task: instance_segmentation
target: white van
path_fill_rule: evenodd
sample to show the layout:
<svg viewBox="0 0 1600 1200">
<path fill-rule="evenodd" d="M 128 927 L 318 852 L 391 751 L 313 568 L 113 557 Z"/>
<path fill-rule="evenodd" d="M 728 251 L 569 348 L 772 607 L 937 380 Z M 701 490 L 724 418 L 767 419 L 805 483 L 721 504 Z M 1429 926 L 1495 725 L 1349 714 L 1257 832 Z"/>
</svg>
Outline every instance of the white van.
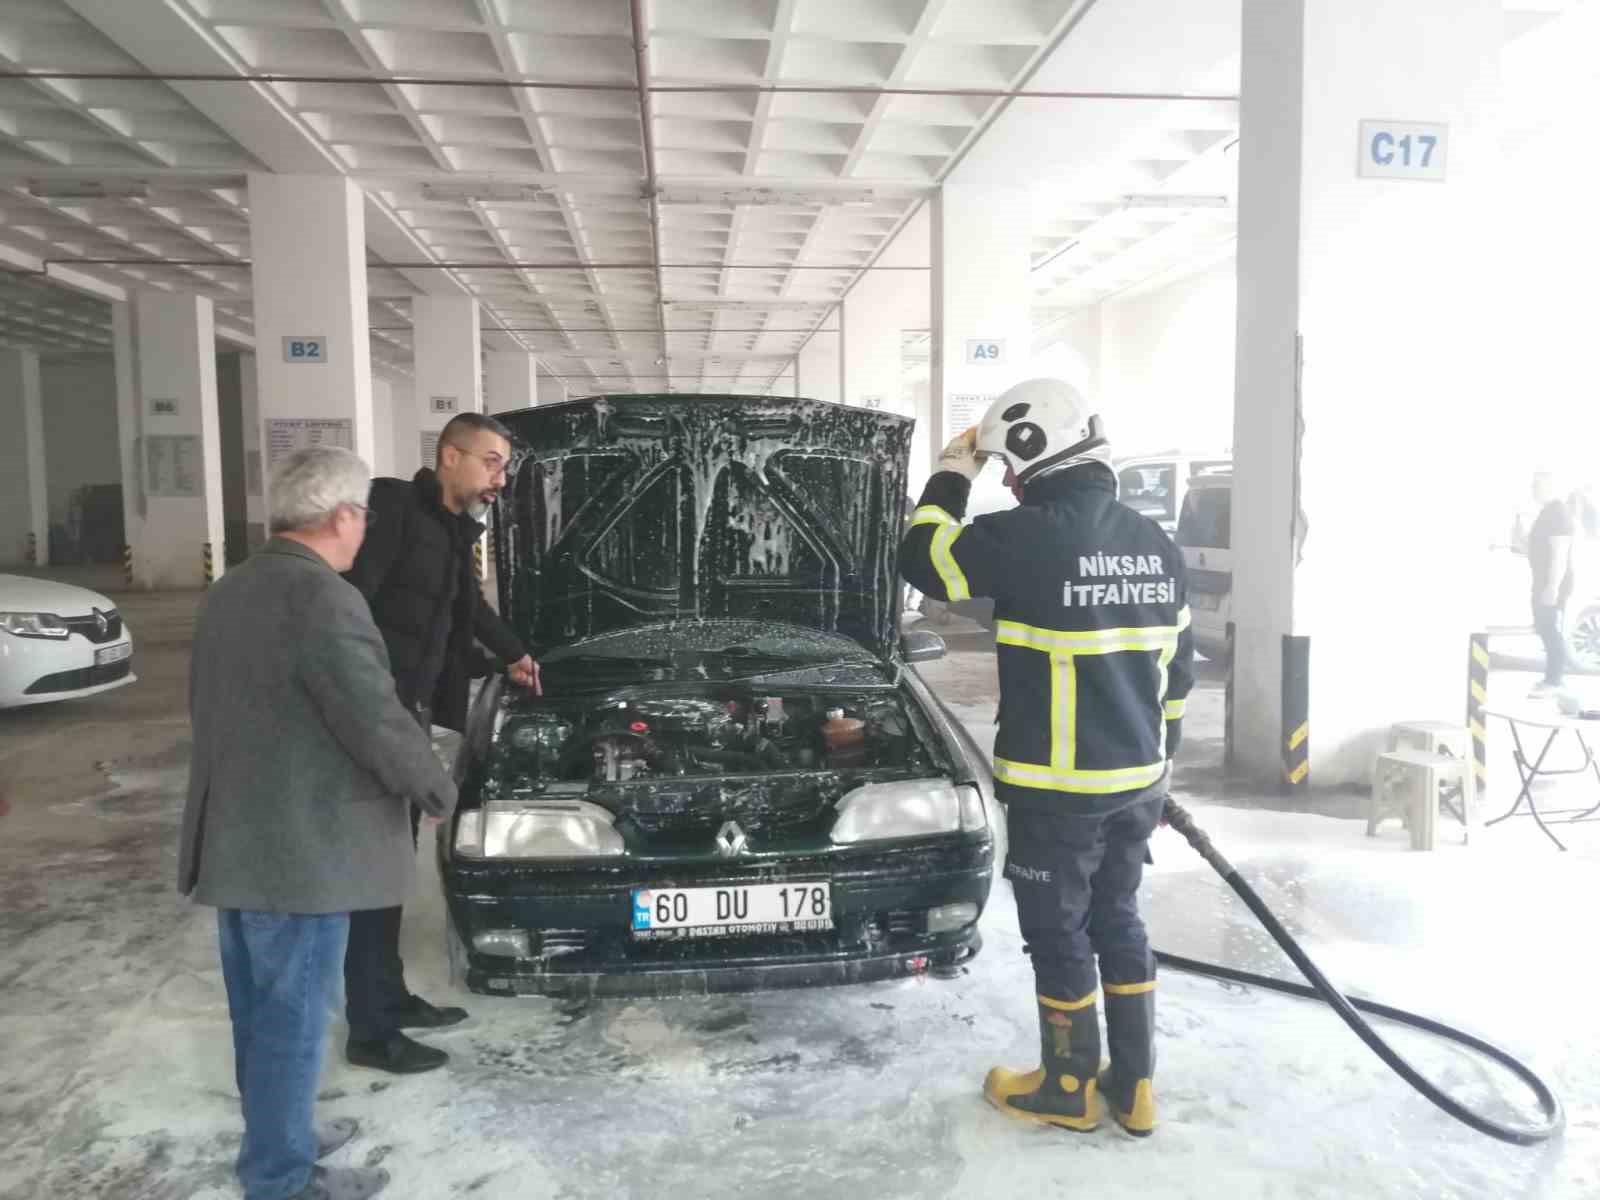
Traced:
<svg viewBox="0 0 1600 1200">
<path fill-rule="evenodd" d="M 1177 521 L 1175 539 L 1185 558 L 1192 629 L 1196 649 L 1208 658 L 1220 661 L 1226 654 L 1226 627 L 1231 618 L 1232 563 L 1231 544 L 1231 472 L 1214 471 L 1191 478 Z"/>
<path fill-rule="evenodd" d="M 1138 456 L 1117 460 L 1118 497 L 1121 502 L 1157 522 L 1170 535 L 1175 533 L 1187 494 L 1194 482 L 1231 472 L 1231 458 L 1220 454 L 1210 455 L 1182 454 L 1174 452 Z"/>
</svg>

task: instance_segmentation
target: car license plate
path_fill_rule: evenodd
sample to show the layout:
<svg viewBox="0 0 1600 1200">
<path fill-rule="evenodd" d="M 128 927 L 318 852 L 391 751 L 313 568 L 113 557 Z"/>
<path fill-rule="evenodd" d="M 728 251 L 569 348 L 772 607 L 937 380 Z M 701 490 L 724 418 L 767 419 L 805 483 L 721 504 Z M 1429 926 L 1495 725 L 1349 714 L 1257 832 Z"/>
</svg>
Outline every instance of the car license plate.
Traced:
<svg viewBox="0 0 1600 1200">
<path fill-rule="evenodd" d="M 632 930 L 636 938 L 728 936 L 734 934 L 781 933 L 832 929 L 831 888 L 826 881 L 680 888 L 637 889 L 633 893 Z"/>
<path fill-rule="evenodd" d="M 1217 594 L 1204 592 L 1193 592 L 1190 597 L 1192 607 L 1213 612 L 1219 610 L 1221 597 Z"/>
<path fill-rule="evenodd" d="M 131 657 L 131 643 L 123 643 L 118 645 L 95 650 L 95 666 L 101 666 L 122 661 Z"/>
</svg>

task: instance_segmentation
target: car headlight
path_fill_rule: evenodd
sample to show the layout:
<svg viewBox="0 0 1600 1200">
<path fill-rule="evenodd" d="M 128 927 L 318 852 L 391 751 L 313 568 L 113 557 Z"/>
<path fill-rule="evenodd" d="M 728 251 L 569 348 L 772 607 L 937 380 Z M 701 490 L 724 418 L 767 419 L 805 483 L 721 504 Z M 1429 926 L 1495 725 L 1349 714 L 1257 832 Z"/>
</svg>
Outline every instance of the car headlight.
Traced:
<svg viewBox="0 0 1600 1200">
<path fill-rule="evenodd" d="M 915 780 L 864 785 L 849 792 L 840 800 L 830 838 L 835 844 L 914 837 L 940 833 L 980 831 L 988 826 L 978 789 L 968 786 L 957 787 L 946 780 Z"/>
<path fill-rule="evenodd" d="M 606 857 L 624 854 L 625 846 L 611 813 L 601 806 L 585 801 L 559 800 L 543 801 L 491 800 L 481 809 L 462 812 L 457 820 L 455 851 L 466 857 L 525 859 Z"/>
<path fill-rule="evenodd" d="M 70 630 L 60 618 L 49 613 L 0 612 L 0 629 L 19 637 L 59 639 L 66 639 L 70 634 Z"/>
</svg>

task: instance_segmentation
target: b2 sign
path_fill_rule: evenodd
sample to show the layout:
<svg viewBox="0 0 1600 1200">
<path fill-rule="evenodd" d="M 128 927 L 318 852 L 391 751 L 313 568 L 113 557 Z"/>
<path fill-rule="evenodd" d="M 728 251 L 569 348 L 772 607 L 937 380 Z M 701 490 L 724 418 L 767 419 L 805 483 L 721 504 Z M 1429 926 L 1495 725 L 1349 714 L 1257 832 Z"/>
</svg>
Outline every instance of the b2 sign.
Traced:
<svg viewBox="0 0 1600 1200">
<path fill-rule="evenodd" d="M 1408 123 L 1384 121 L 1362 121 L 1359 126 L 1360 152 L 1358 173 L 1360 177 L 1442 181 L 1446 176 L 1448 126 L 1442 124 Z"/>
<path fill-rule="evenodd" d="M 318 336 L 283 337 L 283 349 L 284 361 L 292 363 L 321 363 L 326 361 L 326 347 L 325 338 Z"/>
</svg>

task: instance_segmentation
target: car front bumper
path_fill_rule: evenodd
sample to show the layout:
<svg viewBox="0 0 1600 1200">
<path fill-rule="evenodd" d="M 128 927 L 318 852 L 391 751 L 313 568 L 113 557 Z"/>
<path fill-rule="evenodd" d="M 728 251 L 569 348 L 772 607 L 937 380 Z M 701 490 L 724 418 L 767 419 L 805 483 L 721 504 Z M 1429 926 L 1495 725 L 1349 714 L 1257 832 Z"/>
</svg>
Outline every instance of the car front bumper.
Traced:
<svg viewBox="0 0 1600 1200">
<path fill-rule="evenodd" d="M 449 912 L 452 970 L 472 991 L 491 995 L 602 996 L 653 996 L 746 991 L 868 982 L 953 967 L 974 957 L 981 945 L 976 918 L 958 929 L 929 933 L 923 919 L 930 908 L 966 902 L 983 911 L 992 879 L 993 843 L 989 837 L 953 836 L 925 842 L 735 863 L 717 860 L 665 864 L 619 861 L 603 866 L 553 867 L 457 860 L 441 849 L 441 869 Z M 634 889 L 829 880 L 834 928 L 830 931 L 647 941 L 634 940 L 630 926 Z M 475 949 L 473 937 L 490 930 L 524 932 L 529 938 L 529 956 L 514 959 Z"/>
<path fill-rule="evenodd" d="M 19 637 L 0 631 L 0 709 L 88 697 L 137 681 L 132 671 L 132 639 L 130 635 L 97 646 L 77 634 L 60 640 Z M 96 652 L 126 645 L 128 656 L 115 663 L 96 665 Z"/>
</svg>

